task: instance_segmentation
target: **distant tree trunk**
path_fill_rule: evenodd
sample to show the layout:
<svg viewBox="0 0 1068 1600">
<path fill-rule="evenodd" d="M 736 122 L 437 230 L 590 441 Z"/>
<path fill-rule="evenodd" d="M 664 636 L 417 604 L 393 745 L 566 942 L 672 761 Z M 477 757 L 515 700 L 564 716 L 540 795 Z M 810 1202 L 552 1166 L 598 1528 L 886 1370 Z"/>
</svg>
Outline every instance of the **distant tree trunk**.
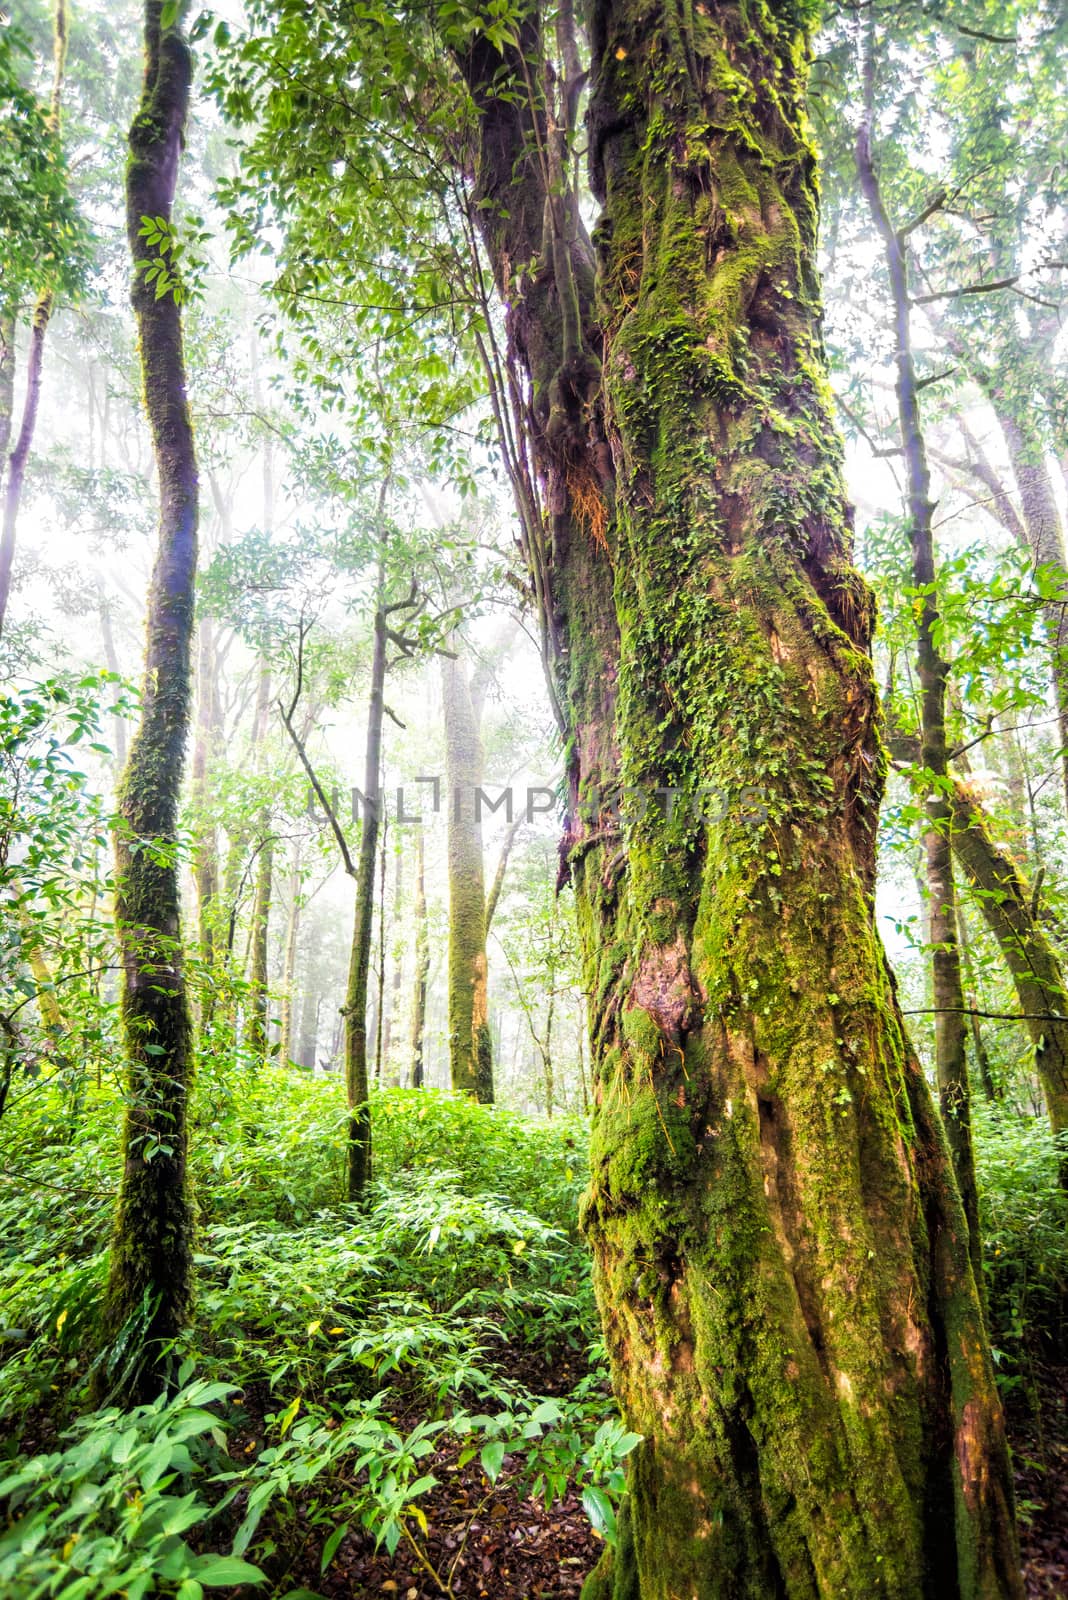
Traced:
<svg viewBox="0 0 1068 1600">
<path fill-rule="evenodd" d="M 254 1060 L 263 1065 L 267 1057 L 268 960 L 270 911 L 272 898 L 274 845 L 272 811 L 269 802 L 261 805 L 256 828 L 257 841 L 255 882 L 250 930 L 249 995 L 247 1007 L 246 1044 Z M 269 712 L 271 672 L 264 661 L 259 669 L 253 739 L 257 775 L 265 780 L 265 742 Z"/>
<path fill-rule="evenodd" d="M 315 1068 L 320 998 L 318 975 L 322 945 L 322 924 L 318 918 L 311 922 L 305 953 L 303 990 L 301 1004 L 298 1053 L 297 1059 L 300 1066 L 310 1069 Z"/>
<path fill-rule="evenodd" d="M 199 621 L 196 724 L 192 764 L 192 799 L 197 831 L 193 850 L 193 872 L 197 895 L 198 941 L 201 959 L 210 971 L 216 958 L 216 924 L 219 890 L 218 840 L 211 804 L 211 782 L 208 773 L 219 753 L 221 727 L 214 626 L 211 618 L 204 616 Z M 210 1014 L 210 990 L 205 1009 Z"/>
<path fill-rule="evenodd" d="M 106 666 L 109 672 L 115 677 L 119 677 L 119 661 L 115 643 L 110 610 L 106 602 L 102 602 L 99 611 Z M 114 753 L 116 766 L 120 773 L 125 768 L 127 753 L 126 728 L 125 718 L 118 708 L 118 685 L 113 690 L 112 698 L 115 747 Z"/>
<path fill-rule="evenodd" d="M 369 1096 L 367 1007 L 374 914 L 375 871 L 380 820 L 379 776 L 381 765 L 387 634 L 383 573 L 380 565 L 374 626 L 374 638 L 365 748 L 363 813 L 357 867 L 354 924 L 347 989 L 343 1011 L 345 1022 L 345 1079 L 349 1112 L 346 1163 L 347 1194 L 350 1200 L 359 1199 L 371 1175 L 371 1130 Z"/>
<path fill-rule="evenodd" d="M 999 945 L 1014 980 L 1022 1014 L 1035 1048 L 1035 1065 L 1047 1105 L 1051 1126 L 1055 1134 L 1068 1133 L 1068 987 L 1057 950 L 1043 927 L 1031 889 L 1013 859 L 994 842 L 979 802 L 964 783 L 956 782 L 953 797 L 953 848 L 977 895 L 978 906 Z M 1062 1179 L 1068 1185 L 1068 1154 L 1062 1162 Z"/>
<path fill-rule="evenodd" d="M 197 548 L 198 479 L 186 389 L 180 309 L 170 295 L 157 298 L 140 271 L 135 271 L 133 299 L 160 493 L 159 546 L 148 599 L 146 660 L 141 715 L 120 789 L 116 838 L 116 912 L 123 964 L 122 1018 L 128 1071 L 122 1173 L 106 1300 L 106 1327 L 117 1367 L 102 1366 L 98 1387 L 116 1387 L 129 1400 L 150 1398 L 166 1376 L 165 1347 L 187 1318 L 191 1295 L 192 1214 L 187 1169 L 187 1100 L 192 1063 L 192 1029 L 182 968 L 177 839 L 178 808 L 190 706 L 190 661 Z M 139 230 L 143 215 L 170 219 L 189 98 L 193 62 L 178 25 L 161 27 L 162 0 L 145 0 L 145 74 L 141 103 L 131 128 L 127 186 L 127 236 L 134 261 L 145 254 Z"/>
<path fill-rule="evenodd" d="M 1050 670 L 1060 731 L 1062 787 L 1068 808 L 1068 623 L 1064 617 L 1068 600 L 1068 569 L 1061 518 L 1040 439 L 1029 437 L 1009 408 L 1002 403 L 995 387 L 990 395 L 1006 443 L 1023 510 L 1026 545 L 1033 558 L 1060 585 L 1061 597 L 1050 601 L 1042 608 L 1050 655 Z"/>
<path fill-rule="evenodd" d="M 972 1141 L 964 995 L 958 940 L 957 901 L 952 859 L 946 716 L 949 664 L 938 646 L 939 617 L 930 475 L 913 354 L 906 245 L 887 214 L 875 168 L 871 139 L 874 120 L 874 22 L 870 20 L 865 61 L 865 113 L 856 144 L 859 180 L 884 248 L 894 321 L 897 402 L 908 489 L 908 527 L 912 561 L 912 581 L 916 591 L 917 673 L 920 686 L 921 762 L 927 824 L 924 840 L 934 1004 L 935 1061 L 940 1103 L 969 1230 L 971 1258 L 977 1288 L 982 1295 L 983 1281 L 978 1193 Z"/>
<path fill-rule="evenodd" d="M 479 728 L 484 687 L 478 677 L 471 685 L 463 658 L 442 656 L 442 678 L 446 747 L 449 908 L 448 1002 L 451 1088 L 490 1103 L 493 1099 L 492 1050 L 488 1022 L 488 970 L 486 950 L 486 903 L 481 822 L 476 794 L 483 781 L 483 755 Z"/>
<path fill-rule="evenodd" d="M 545 1109 L 547 1118 L 552 1118 L 555 1095 L 555 1085 L 552 1052 L 552 1037 L 555 1003 L 555 988 L 550 984 L 547 1002 L 544 1042 L 540 1043 L 543 1068 L 545 1093 Z"/>
<path fill-rule="evenodd" d="M 0 488 L 3 484 L 14 414 L 14 386 L 16 360 L 14 316 L 9 312 L 0 310 Z"/>
<path fill-rule="evenodd" d="M 9 598 L 16 539 L 18 515 L 26 469 L 35 431 L 40 398 L 45 339 L 54 304 L 54 289 L 46 288 L 39 296 L 32 316 L 23 409 L 18 437 L 9 459 L 3 506 L 3 523 L 0 535 L 0 629 L 2 633 Z M 55 0 L 53 38 L 53 71 L 48 126 L 53 135 L 58 133 L 68 39 L 67 0 Z M 0 376 L 0 416 L 4 405 L 3 387 L 13 381 L 13 348 L 8 373 Z M 9 397 L 7 424 L 0 423 L 0 436 L 10 437 L 11 414 Z M 0 328 L 0 342 L 9 343 Z M 13 325 L 9 330 L 13 340 Z"/>
<path fill-rule="evenodd" d="M 534 590 L 550 601 L 541 618 L 566 741 L 569 812 L 561 865 L 574 882 L 596 1078 L 585 1222 L 615 1391 L 627 1425 L 643 1437 L 628 1461 L 628 1498 L 619 1545 L 587 1583 L 585 1600 L 747 1600 L 1021 1598 L 1008 1453 L 952 1162 L 922 1070 L 905 1034 L 873 918 L 875 838 L 883 769 L 870 650 L 872 599 L 850 563 L 850 523 L 828 402 L 820 332 L 815 164 L 803 116 L 808 7 L 727 1 L 683 12 L 658 0 L 595 0 L 591 7 L 590 180 L 599 202 L 597 290 L 576 196 L 549 174 L 545 149 L 571 120 L 547 73 L 526 89 L 544 54 L 539 6 L 517 14 L 515 40 L 474 31 L 458 54 L 479 124 L 472 208 L 501 297 L 524 442 L 540 473 L 542 519 L 520 522 Z M 623 785 L 635 799 L 621 828 L 604 796 Z"/>
<path fill-rule="evenodd" d="M 247 1032 L 247 1045 L 254 1059 L 262 1066 L 266 1061 L 268 1053 L 268 998 L 269 984 L 268 963 L 270 914 L 273 888 L 274 850 L 274 837 L 268 832 L 261 840 L 257 860 L 256 883 L 253 908 L 250 973 L 250 991 Z M 267 829 L 272 825 L 269 814 L 264 820 Z"/>
<path fill-rule="evenodd" d="M 284 1065 L 292 1059 L 294 998 L 299 934 L 301 918 L 301 841 L 299 837 L 294 845 L 292 867 L 290 872 L 288 901 L 289 909 L 283 966 L 279 1045 L 279 1061 Z"/>
<path fill-rule="evenodd" d="M 388 1025 L 386 1015 L 386 888 L 388 820 L 383 814 L 380 827 L 381 839 L 379 854 L 379 906 L 378 910 L 379 940 L 376 991 L 377 1004 L 375 1034 L 375 1082 L 380 1088 L 383 1084 L 384 1054 L 388 1039 Z"/>
<path fill-rule="evenodd" d="M 403 981 L 402 949 L 398 936 L 401 920 L 403 884 L 403 838 L 398 838 L 395 850 L 392 921 L 393 925 L 393 938 L 391 942 L 391 972 L 388 1003 L 384 1008 L 382 1043 L 382 1070 L 387 1086 L 399 1087 L 399 1072 L 390 1066 L 394 1022 L 398 1012 Z"/>
<path fill-rule="evenodd" d="M 989 1056 L 983 1037 L 981 1022 L 978 1013 L 978 989 L 964 905 L 958 901 L 957 911 L 958 917 L 959 943 L 963 973 L 966 981 L 965 999 L 971 1011 L 969 1020 L 971 1029 L 974 1053 L 984 1095 L 990 1101 L 999 1097 L 992 1078 Z"/>
<path fill-rule="evenodd" d="M 424 834 L 422 826 L 418 825 L 415 832 L 416 848 L 415 888 L 413 915 L 415 933 L 414 944 L 414 967 L 411 1027 L 411 1086 L 416 1089 L 424 1087 L 424 1042 L 430 957 L 429 937 L 425 883 Z"/>
<path fill-rule="evenodd" d="M 504 840 L 493 881 L 486 899 L 484 922 L 485 933 L 488 936 L 502 891 L 509 858 L 515 839 L 523 819 L 518 816 L 509 828 Z"/>
</svg>

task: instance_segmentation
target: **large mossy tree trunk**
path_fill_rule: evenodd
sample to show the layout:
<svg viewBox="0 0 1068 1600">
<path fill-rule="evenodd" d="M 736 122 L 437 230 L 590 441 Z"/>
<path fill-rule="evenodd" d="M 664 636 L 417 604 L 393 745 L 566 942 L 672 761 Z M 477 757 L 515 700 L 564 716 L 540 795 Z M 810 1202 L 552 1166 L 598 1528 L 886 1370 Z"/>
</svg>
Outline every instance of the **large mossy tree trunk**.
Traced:
<svg viewBox="0 0 1068 1600">
<path fill-rule="evenodd" d="M 198 481 L 186 386 L 180 309 L 171 295 L 158 297 L 135 268 L 133 303 L 138 326 L 145 396 L 161 493 L 158 550 L 149 592 L 142 711 L 120 787 L 116 836 L 116 914 L 123 961 L 122 1017 L 127 1065 L 127 1111 L 123 1140 L 123 1168 L 107 1286 L 106 1325 L 120 1369 L 101 1365 L 100 1387 L 115 1385 L 128 1400 L 148 1398 L 166 1376 L 166 1348 L 186 1319 L 191 1295 L 192 1211 L 187 1170 L 187 1104 L 192 1066 L 192 1029 L 182 968 L 177 835 L 179 799 L 190 712 L 190 663 L 197 550 Z M 139 231 L 144 216 L 170 218 L 191 84 L 191 56 L 177 25 L 161 26 L 162 0 L 145 0 L 145 75 L 141 101 L 131 128 L 127 188 L 127 235 L 135 262 L 145 254 Z"/>
<path fill-rule="evenodd" d="M 939 1115 L 903 1027 L 873 917 L 875 829 L 884 771 L 869 647 L 873 605 L 850 563 L 850 530 L 819 338 L 814 161 L 803 123 L 806 36 L 794 7 L 725 3 L 683 12 L 655 1 L 599 0 L 592 9 L 591 179 L 601 204 L 597 311 L 582 227 L 556 225 L 541 153 L 562 119 L 523 87 L 542 52 L 537 12 L 524 15 L 517 52 L 477 39 L 461 60 L 481 124 L 475 211 L 505 306 L 513 369 L 529 382 L 527 424 L 547 509 L 546 534 L 530 555 L 551 610 L 546 623 L 557 697 L 567 711 L 572 807 L 563 855 L 577 892 L 596 1079 L 586 1224 L 616 1393 L 628 1425 L 639 1433 L 619 1549 L 588 1582 L 589 1596 L 755 1600 L 1021 1596 L 1008 1458 L 959 1195 Z M 633 792 L 620 824 L 602 795 L 613 780 Z"/>
<path fill-rule="evenodd" d="M 484 676 L 477 671 L 469 677 L 463 656 L 444 655 L 441 665 L 445 732 L 448 805 L 447 846 L 449 898 L 448 1013 L 451 1087 L 487 1103 L 493 1100 L 492 1048 L 488 1014 L 488 969 L 486 947 L 486 895 L 479 793 L 483 780 L 483 754 L 480 727 L 485 688 Z"/>
</svg>

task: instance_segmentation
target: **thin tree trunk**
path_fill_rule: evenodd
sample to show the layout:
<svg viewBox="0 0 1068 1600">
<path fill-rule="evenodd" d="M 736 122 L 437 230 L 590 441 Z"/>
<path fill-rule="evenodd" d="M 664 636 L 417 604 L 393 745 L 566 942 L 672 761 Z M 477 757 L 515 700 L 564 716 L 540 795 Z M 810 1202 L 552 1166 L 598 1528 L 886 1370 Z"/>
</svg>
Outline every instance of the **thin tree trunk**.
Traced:
<svg viewBox="0 0 1068 1600">
<path fill-rule="evenodd" d="M 320 997 L 317 981 L 322 945 L 322 922 L 315 918 L 310 925 L 310 934 L 305 952 L 304 982 L 301 1005 L 298 1054 L 298 1064 L 308 1069 L 315 1069 Z"/>
<path fill-rule="evenodd" d="M 270 913 L 273 887 L 274 839 L 268 832 L 262 840 L 257 858 L 257 869 L 252 921 L 250 975 L 250 992 L 246 1040 L 248 1049 L 257 1065 L 265 1064 L 268 1054 L 268 994 L 269 986 L 268 963 Z M 269 814 L 264 820 L 270 829 L 271 821 Z"/>
<path fill-rule="evenodd" d="M 993 1101 L 999 1097 L 993 1080 L 988 1052 L 983 1038 L 978 1003 L 978 988 L 970 940 L 967 928 L 967 917 L 963 903 L 959 902 L 957 908 L 960 952 L 963 972 L 966 982 L 965 998 L 971 1013 L 969 1018 L 975 1058 L 984 1094 L 988 1100 Z"/>
<path fill-rule="evenodd" d="M 99 611 L 106 666 L 109 672 L 115 677 L 119 677 L 119 661 L 115 643 L 110 611 L 106 602 L 102 602 Z M 118 708 L 119 700 L 119 691 L 117 685 L 113 692 L 112 698 L 115 745 L 114 755 L 117 769 L 121 772 L 125 767 L 127 755 L 126 727 L 125 718 Z"/>
<path fill-rule="evenodd" d="M 189 718 L 191 645 L 197 548 L 198 480 L 186 387 L 180 310 L 171 295 L 158 298 L 137 270 L 132 291 L 160 494 L 159 546 L 148 599 L 146 660 L 141 715 L 120 789 L 116 838 L 117 918 L 124 973 L 122 1014 L 128 1073 L 122 1175 L 106 1300 L 106 1325 L 120 1369 L 101 1368 L 98 1388 L 116 1387 L 128 1399 L 149 1399 L 167 1375 L 165 1350 L 187 1318 L 190 1301 L 193 1221 L 187 1170 L 187 1100 L 192 1063 L 192 1028 L 182 967 L 177 842 L 178 807 Z M 145 0 L 145 75 L 140 106 L 131 128 L 127 186 L 127 236 L 134 261 L 145 253 L 138 232 L 144 215 L 170 218 L 191 85 L 192 56 L 177 24 L 161 27 L 162 0 Z"/>
<path fill-rule="evenodd" d="M 387 632 L 387 621 L 384 604 L 384 575 L 380 564 L 374 627 L 374 639 L 365 749 L 363 814 L 357 869 L 354 924 L 347 989 L 343 1010 L 345 1021 L 345 1079 L 349 1112 L 346 1164 L 347 1197 L 351 1200 L 359 1199 L 371 1175 L 371 1129 L 369 1099 L 367 1008 L 374 913 L 375 870 L 380 819 L 379 777 L 381 764 Z"/>
<path fill-rule="evenodd" d="M 587 1584 L 586 1599 L 786 1600 L 1021 1596 L 1007 1448 L 953 1167 L 928 1087 L 905 1034 L 873 919 L 874 851 L 882 772 L 870 651 L 872 599 L 850 564 L 850 532 L 819 338 L 814 161 L 802 118 L 807 41 L 797 8 L 724 3 L 685 15 L 657 0 L 593 0 L 589 162 L 600 216 L 598 296 L 581 225 L 559 250 L 542 151 L 551 133 L 544 80 L 529 94 L 530 64 L 544 59 L 538 7 L 517 16 L 515 45 L 473 33 L 458 58 L 479 120 L 478 171 L 471 204 L 506 312 L 510 369 L 541 485 L 542 525 L 520 522 L 537 592 L 546 592 L 550 674 L 567 729 L 569 813 L 561 864 L 575 886 L 596 1078 L 585 1223 L 616 1396 L 635 1433 L 619 1546 Z M 620 829 L 605 798 L 623 784 L 641 799 Z"/>
<path fill-rule="evenodd" d="M 379 854 L 379 905 L 378 910 L 379 932 L 379 945 L 376 989 L 375 1060 L 374 1080 L 377 1087 L 382 1087 L 385 1042 L 388 1036 L 385 1014 L 386 942 L 386 886 L 388 819 L 383 815 L 380 826 L 381 838 Z"/>
<path fill-rule="evenodd" d="M 424 1046 L 430 955 L 427 907 L 425 888 L 424 831 L 419 824 L 416 829 L 416 866 L 413 916 L 415 931 L 413 994 L 411 1024 L 411 1084 L 413 1088 L 422 1088 L 424 1084 Z"/>
<path fill-rule="evenodd" d="M 393 907 L 392 914 L 393 930 L 390 993 L 389 1002 L 384 1011 L 382 1053 L 382 1068 L 388 1087 L 399 1087 L 399 1071 L 391 1070 L 390 1063 L 394 1023 L 398 1013 L 403 982 L 402 948 L 398 936 L 401 918 L 403 883 L 403 840 L 399 837 L 395 851 Z"/>
<path fill-rule="evenodd" d="M 551 1119 L 553 1113 L 555 1093 L 554 1073 L 552 1055 L 552 1035 L 555 1001 L 555 990 L 550 986 L 547 1004 L 545 1034 L 544 1041 L 540 1044 L 543 1066 L 544 1077 L 546 1117 Z"/>
<path fill-rule="evenodd" d="M 990 396 L 1004 437 L 1022 505 L 1027 546 L 1035 562 L 1059 586 L 1061 597 L 1045 604 L 1043 612 L 1050 655 L 1050 671 L 1060 730 L 1062 786 L 1068 808 L 1068 624 L 1064 615 L 1068 598 L 1068 565 L 1059 510 L 1040 441 L 1029 437 L 1009 409 L 995 392 Z"/>
<path fill-rule="evenodd" d="M 10 311 L 0 312 L 0 487 L 3 483 L 14 416 L 14 390 L 16 359 L 15 337 L 16 333 L 14 316 Z"/>
<path fill-rule="evenodd" d="M 279 1045 L 279 1061 L 286 1066 L 292 1058 L 293 1035 L 294 995 L 301 914 L 301 841 L 299 837 L 294 845 L 292 866 L 289 879 L 288 903 L 289 907 L 283 966 Z"/>
<path fill-rule="evenodd" d="M 247 1008 L 246 1044 L 254 1060 L 262 1065 L 266 1062 L 268 1040 L 267 1029 L 269 923 L 273 884 L 273 859 L 274 853 L 273 820 L 270 802 L 261 806 L 256 828 L 257 838 L 256 873 L 249 942 L 249 996 Z M 271 672 L 265 662 L 260 663 L 253 737 L 257 773 L 262 781 L 265 777 L 265 743 L 269 711 Z"/>
<path fill-rule="evenodd" d="M 448 1009 L 451 1082 L 453 1089 L 490 1103 L 493 1098 L 492 1049 L 488 1025 L 488 968 L 486 950 L 486 907 L 482 831 L 477 794 L 483 781 L 483 759 L 479 725 L 482 700 L 476 683 L 474 695 L 462 657 L 442 656 L 442 676 L 448 804 L 449 951 L 448 960 Z"/>
<path fill-rule="evenodd" d="M 509 858 L 517 834 L 523 820 L 518 816 L 509 828 L 504 840 L 493 881 L 486 899 L 484 919 L 484 932 L 488 936 L 503 887 Z"/>
<path fill-rule="evenodd" d="M 211 617 L 203 616 L 198 623 L 199 646 L 198 651 L 196 727 L 192 763 L 192 803 L 197 829 L 193 853 L 193 872 L 197 896 L 198 940 L 201 960 L 210 972 L 216 958 L 216 923 L 219 889 L 218 839 L 211 803 L 211 784 L 209 773 L 219 752 L 221 728 L 217 675 L 218 667 L 213 624 Z M 205 1005 L 205 1021 L 210 1020 L 210 990 Z"/>
<path fill-rule="evenodd" d="M 0 536 L 0 635 L 3 629 L 9 597 L 16 540 L 18 515 L 26 469 L 35 431 L 40 399 L 45 339 L 54 304 L 54 290 L 50 286 L 40 293 L 32 316 L 22 417 L 18 436 L 9 460 L 3 507 L 3 524 Z M 53 74 L 48 122 L 52 134 L 58 134 L 68 38 L 67 0 L 55 0 L 53 38 Z M 5 429 L 9 437 L 9 420 Z M 4 399 L 0 394 L 0 410 Z"/>
<path fill-rule="evenodd" d="M 935 1062 L 941 1108 L 969 1230 L 971 1256 L 977 1289 L 983 1293 L 982 1258 L 977 1184 L 972 1143 L 964 997 L 958 940 L 956 889 L 953 873 L 946 723 L 946 707 L 949 666 L 938 645 L 939 618 L 930 477 L 912 347 L 909 287 L 905 240 L 888 217 L 875 169 L 872 145 L 875 70 L 874 21 L 869 18 L 864 65 L 865 114 L 857 139 L 856 158 L 860 183 L 882 242 L 889 280 L 894 319 L 897 403 L 908 485 L 908 519 L 913 585 L 916 591 L 917 673 L 920 685 L 921 763 L 927 825 L 924 841 L 934 1002 Z"/>
</svg>

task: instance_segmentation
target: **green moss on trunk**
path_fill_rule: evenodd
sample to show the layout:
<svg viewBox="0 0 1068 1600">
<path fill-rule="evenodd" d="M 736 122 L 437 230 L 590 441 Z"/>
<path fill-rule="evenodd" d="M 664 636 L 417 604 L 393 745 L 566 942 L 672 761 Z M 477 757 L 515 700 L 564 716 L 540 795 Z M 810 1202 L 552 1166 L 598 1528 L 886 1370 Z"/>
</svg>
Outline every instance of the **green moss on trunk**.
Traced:
<svg viewBox="0 0 1068 1600">
<path fill-rule="evenodd" d="M 644 0 L 598 0 L 591 14 L 590 176 L 602 205 L 596 307 L 588 295 L 584 237 L 573 240 L 585 370 L 599 362 L 604 382 L 591 390 L 575 381 L 560 347 L 561 295 L 540 230 L 550 208 L 532 155 L 545 120 L 524 89 L 526 63 L 539 60 L 538 12 L 524 16 L 519 59 L 478 40 L 461 60 L 481 123 L 477 215 L 507 310 L 511 358 L 529 374 L 532 404 L 524 419 L 547 505 L 545 544 L 535 551 L 537 593 L 547 593 L 550 666 L 567 717 L 570 811 L 561 864 L 575 883 L 596 1076 L 590 1183 L 584 1213 L 615 1389 L 628 1424 L 645 1437 L 631 1459 L 627 1543 L 590 1580 L 586 1600 L 690 1600 L 1020 1597 L 1007 1454 L 953 1169 L 930 1094 L 905 1036 L 873 918 L 874 840 L 884 767 L 869 649 L 873 602 L 855 570 L 819 333 L 814 162 L 803 119 L 808 7 L 749 0 L 681 9 Z"/>
<path fill-rule="evenodd" d="M 443 707 L 445 720 L 448 823 L 449 942 L 448 951 L 448 1015 L 451 1088 L 488 1103 L 493 1101 L 492 1048 L 488 1017 L 488 967 L 486 949 L 486 898 L 479 793 L 483 780 L 483 755 L 479 724 L 485 686 L 476 677 L 470 684 L 463 658 L 442 656 Z"/>
<path fill-rule="evenodd" d="M 100 1392 L 116 1389 L 130 1401 L 152 1395 L 167 1376 L 167 1346 L 187 1317 L 191 1295 L 192 1208 L 186 1166 L 187 1104 L 192 1066 L 192 1031 L 182 968 L 177 849 L 177 819 L 190 705 L 190 662 L 197 546 L 197 470 L 186 394 L 180 310 L 170 295 L 157 299 L 138 271 L 132 292 L 140 339 L 145 396 L 160 484 L 159 544 L 148 600 L 146 658 L 141 722 L 133 739 L 119 793 L 116 914 L 123 959 L 122 1015 L 127 1065 L 127 1111 L 123 1143 L 123 1171 L 111 1255 L 105 1319 L 112 1349 L 97 1372 Z M 127 189 L 127 231 L 132 258 L 144 255 L 139 233 L 142 215 L 170 217 L 191 79 L 190 51 L 176 28 L 162 29 L 160 0 L 147 0 L 145 12 L 146 73 L 142 100 L 131 129 Z"/>
</svg>

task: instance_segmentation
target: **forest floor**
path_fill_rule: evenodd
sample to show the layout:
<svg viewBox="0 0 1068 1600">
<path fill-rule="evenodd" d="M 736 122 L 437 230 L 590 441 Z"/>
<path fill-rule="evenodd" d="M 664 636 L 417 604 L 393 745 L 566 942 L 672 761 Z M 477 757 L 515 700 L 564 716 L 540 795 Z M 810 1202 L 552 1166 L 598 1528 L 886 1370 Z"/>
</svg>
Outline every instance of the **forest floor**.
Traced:
<svg viewBox="0 0 1068 1600">
<path fill-rule="evenodd" d="M 421 1554 L 403 1544 L 392 1558 L 366 1534 L 356 1531 L 344 1539 L 327 1574 L 319 1576 L 320 1535 L 310 1526 L 295 1529 L 287 1578 L 330 1600 L 369 1600 L 376 1595 L 405 1600 L 440 1600 L 442 1594 L 460 1600 L 576 1600 L 603 1547 L 575 1493 L 547 1510 L 503 1474 L 489 1491 L 476 1459 L 460 1467 L 455 1441 L 430 1457 L 426 1465 L 441 1481 L 421 1502 L 428 1522 Z M 1021 1399 L 1006 1408 L 1013 1453 L 1026 1600 L 1068 1600 L 1068 1370 L 1046 1369 L 1037 1376 L 1040 1411 Z M 559 1370 L 524 1371 L 524 1380 L 544 1394 L 563 1393 L 575 1382 L 576 1372 L 565 1364 Z M 307 1557 L 292 1562 L 292 1552 L 301 1542 Z M 415 1413 L 398 1420 L 409 1427 L 419 1420 Z M 256 1433 L 245 1435 L 252 1446 Z M 528 1354 L 521 1365 L 531 1367 Z"/>
<path fill-rule="evenodd" d="M 628 1452 L 638 1441 L 615 1416 L 577 1208 L 586 1173 L 585 1126 L 576 1118 L 545 1123 L 427 1091 L 389 1091 L 374 1098 L 377 1178 L 359 1209 L 340 1201 L 344 1113 L 337 1087 L 270 1071 L 236 1089 L 208 1063 L 200 1071 L 201 1116 L 191 1148 L 199 1206 L 196 1315 L 182 1339 L 180 1391 L 147 1407 L 91 1410 L 85 1391 L 107 1256 L 111 1207 L 100 1204 L 102 1176 L 116 1170 L 118 1107 L 105 1089 L 82 1105 L 77 1139 L 69 1136 L 69 1106 L 59 1099 L 44 1129 L 40 1107 L 26 1113 L 26 1144 L 50 1177 L 0 1191 L 0 1333 L 0 1470 L 20 1473 L 15 1524 L 0 1514 L 0 1600 L 47 1594 L 183 1594 L 183 1600 L 283 1600 L 576 1600 L 611 1531 Z M 1051 1148 L 1037 1180 L 1011 1125 L 983 1125 L 992 1322 L 1014 1453 L 1027 1600 L 1068 1600 L 1068 1370 L 1037 1366 L 1036 1350 L 1065 1349 L 1068 1219 Z"/>
<path fill-rule="evenodd" d="M 1007 1418 L 1014 1455 L 1017 1503 L 1027 1600 L 1068 1600 L 1068 1369 L 1048 1369 L 1039 1375 L 1040 1413 L 1020 1403 L 1007 1406 Z"/>
</svg>

